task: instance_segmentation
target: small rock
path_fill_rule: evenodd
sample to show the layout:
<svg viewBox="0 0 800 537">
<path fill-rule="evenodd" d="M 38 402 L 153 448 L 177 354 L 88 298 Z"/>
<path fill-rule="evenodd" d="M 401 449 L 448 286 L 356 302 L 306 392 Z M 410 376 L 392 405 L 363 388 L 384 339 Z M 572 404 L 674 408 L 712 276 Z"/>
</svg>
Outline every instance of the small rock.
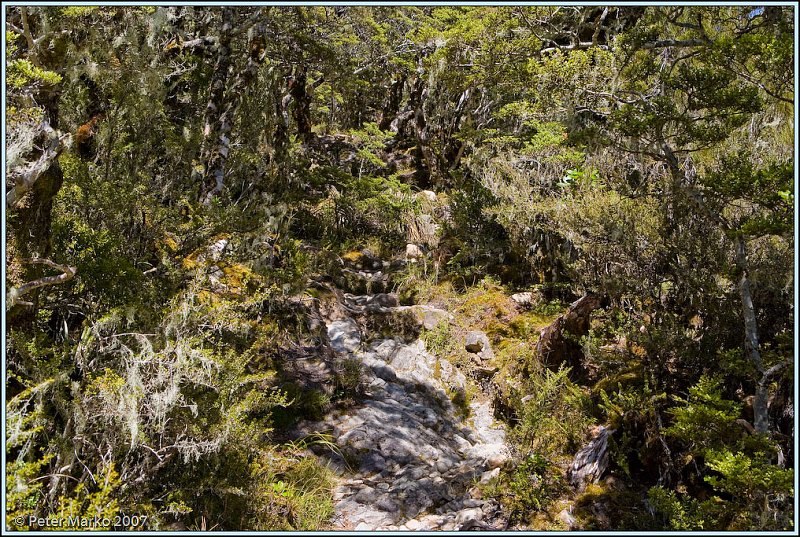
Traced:
<svg viewBox="0 0 800 537">
<path fill-rule="evenodd" d="M 491 377 L 499 371 L 499 369 L 496 365 L 486 364 L 478 357 L 481 355 L 473 355 L 473 361 L 475 364 L 475 368 L 474 370 L 477 375 L 481 377 Z"/>
<path fill-rule="evenodd" d="M 445 507 L 445 511 L 449 511 L 452 512 L 461 510 L 463 506 L 462 504 L 462 500 L 458 499 L 454 499 L 447 503 L 444 507 Z"/>
<path fill-rule="evenodd" d="M 361 463 L 361 467 L 362 471 L 380 473 L 386 466 L 386 460 L 379 454 L 374 452 L 370 452 L 364 456 Z"/>
<path fill-rule="evenodd" d="M 501 453 L 491 456 L 487 460 L 487 465 L 490 469 L 495 470 L 499 470 L 508 459 L 508 456 L 502 453 Z"/>
<path fill-rule="evenodd" d="M 390 308 L 395 307 L 399 305 L 398 299 L 396 295 L 392 293 L 378 293 L 371 297 L 367 300 L 365 305 L 369 307 L 372 306 L 377 306 L 383 308 Z"/>
<path fill-rule="evenodd" d="M 424 253 L 418 245 L 409 243 L 406 247 L 406 257 L 409 259 L 419 259 L 424 257 Z"/>
<path fill-rule="evenodd" d="M 415 305 L 410 307 L 417 320 L 425 329 L 430 330 L 434 329 L 438 323 L 444 320 L 452 321 L 454 316 L 445 310 L 426 305 Z"/>
<path fill-rule="evenodd" d="M 415 531 L 423 528 L 423 524 L 415 519 L 411 519 L 411 520 L 406 521 L 405 526 L 408 530 Z"/>
<path fill-rule="evenodd" d="M 497 504 L 491 501 L 487 502 L 484 502 L 481 508 L 485 514 L 495 513 L 498 509 L 498 508 Z"/>
<path fill-rule="evenodd" d="M 424 516 L 420 518 L 420 522 L 424 529 L 437 529 L 441 525 L 442 521 L 441 517 L 431 514 Z"/>
<path fill-rule="evenodd" d="M 364 487 L 355 495 L 353 499 L 357 502 L 363 504 L 374 504 L 376 498 L 376 494 L 375 490 L 370 487 Z"/>
<path fill-rule="evenodd" d="M 361 335 L 359 327 L 357 323 L 351 319 L 346 319 L 339 321 L 334 321 L 328 325 L 328 336 L 334 350 L 338 352 L 351 352 L 357 349 L 361 342 Z"/>
<path fill-rule="evenodd" d="M 442 460 L 437 461 L 435 465 L 436 469 L 439 473 L 444 473 L 454 465 L 445 459 L 440 459 Z"/>
<path fill-rule="evenodd" d="M 484 515 L 482 509 L 478 508 L 470 508 L 459 511 L 455 518 L 455 522 L 457 526 L 463 525 L 469 522 L 477 522 L 481 521 Z"/>
<path fill-rule="evenodd" d="M 459 435 L 454 435 L 452 439 L 457 446 L 458 451 L 465 451 L 473 447 L 471 443 L 461 436 Z"/>
<path fill-rule="evenodd" d="M 472 353 L 479 353 L 490 346 L 488 338 L 485 333 L 478 331 L 471 331 L 466 335 L 465 346 L 466 350 Z"/>
<path fill-rule="evenodd" d="M 398 504 L 392 500 L 386 497 L 382 497 L 374 505 L 379 509 L 389 512 L 396 512 L 399 508 Z"/>
<path fill-rule="evenodd" d="M 531 306 L 533 302 L 534 298 L 533 293 L 529 292 L 522 292 L 511 295 L 511 299 L 519 305 L 525 307 Z"/>
<path fill-rule="evenodd" d="M 480 480 L 480 484 L 486 484 L 493 479 L 499 476 L 500 469 L 501 468 L 497 467 L 493 469 L 482 473 Z"/>
</svg>

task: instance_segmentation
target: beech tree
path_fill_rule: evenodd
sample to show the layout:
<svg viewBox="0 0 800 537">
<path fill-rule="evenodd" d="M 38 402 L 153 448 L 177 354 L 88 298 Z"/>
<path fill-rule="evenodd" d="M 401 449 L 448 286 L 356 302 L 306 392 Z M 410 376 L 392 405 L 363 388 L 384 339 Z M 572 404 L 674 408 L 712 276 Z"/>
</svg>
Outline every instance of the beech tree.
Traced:
<svg viewBox="0 0 800 537">
<path fill-rule="evenodd" d="M 340 362 L 327 339 L 320 296 L 369 293 L 376 284 L 403 304 L 424 298 L 452 308 L 458 326 L 423 330 L 419 336 L 499 407 L 515 456 L 481 492 L 503 505 L 509 520 L 537 528 L 570 501 L 582 526 L 606 529 L 791 529 L 793 426 L 794 13 L 788 6 L 13 6 L 6 9 L 6 145 L 7 513 L 11 518 L 140 512 L 152 517 L 146 529 L 324 529 L 331 523 L 334 479 L 302 441 L 288 442 L 294 424 L 334 411 L 344 415 L 364 397 L 358 364 Z M 457 346 L 457 328 L 484 328 L 496 354 L 476 370 Z M 621 484 L 577 491 L 567 483 L 574 454 L 604 464 L 590 468 L 589 479 L 611 472 Z M 367 266 L 379 267 L 381 280 L 361 282 Z M 584 444 L 595 424 L 603 440 Z M 309 442 L 336 450 L 323 434 Z M 302 368 L 309 359 L 322 365 L 310 373 Z"/>
<path fill-rule="evenodd" d="M 756 312 L 752 297 L 747 242 L 765 234 L 787 237 L 791 230 L 792 194 L 792 167 L 789 155 L 757 153 L 752 147 L 757 138 L 748 140 L 733 133 L 750 122 L 763 120 L 767 108 L 781 123 L 787 121 L 785 104 L 794 102 L 788 75 L 793 61 L 788 36 L 793 32 L 789 11 L 777 9 L 766 12 L 743 7 L 700 11 L 684 8 L 649 13 L 623 43 L 632 43 L 621 74 L 628 82 L 599 97 L 611 107 L 595 112 L 609 118 L 611 135 L 621 149 L 650 158 L 666 168 L 670 182 L 666 185 L 670 198 L 691 208 L 724 233 L 732 250 L 743 318 L 745 351 L 758 373 L 754 406 L 756 432 L 768 432 L 767 385 L 787 362 L 765 365 L 761 359 Z"/>
</svg>

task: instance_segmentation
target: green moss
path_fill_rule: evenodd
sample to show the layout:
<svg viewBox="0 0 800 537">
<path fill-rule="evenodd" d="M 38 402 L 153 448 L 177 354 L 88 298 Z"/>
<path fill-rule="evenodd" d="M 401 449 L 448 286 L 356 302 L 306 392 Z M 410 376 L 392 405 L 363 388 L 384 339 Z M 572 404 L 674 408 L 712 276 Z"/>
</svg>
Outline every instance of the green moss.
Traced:
<svg viewBox="0 0 800 537">
<path fill-rule="evenodd" d="M 362 261 L 365 255 L 360 251 L 356 250 L 352 250 L 346 252 L 341 255 L 341 258 L 347 261 L 354 263 L 358 263 Z"/>
<path fill-rule="evenodd" d="M 583 528 L 589 530 L 603 530 L 613 528 L 617 530 L 651 530 L 658 527 L 656 522 L 650 514 L 644 502 L 644 491 L 630 489 L 626 487 L 612 487 L 603 482 L 588 484 L 584 492 L 577 497 L 574 505 L 573 514 L 578 520 Z"/>
<path fill-rule="evenodd" d="M 467 389 L 469 387 L 458 387 L 452 388 L 446 387 L 446 392 L 452 403 L 456 411 L 456 415 L 462 419 L 466 420 L 469 416 L 471 411 L 470 406 L 472 399 L 472 395 L 471 391 Z"/>
</svg>

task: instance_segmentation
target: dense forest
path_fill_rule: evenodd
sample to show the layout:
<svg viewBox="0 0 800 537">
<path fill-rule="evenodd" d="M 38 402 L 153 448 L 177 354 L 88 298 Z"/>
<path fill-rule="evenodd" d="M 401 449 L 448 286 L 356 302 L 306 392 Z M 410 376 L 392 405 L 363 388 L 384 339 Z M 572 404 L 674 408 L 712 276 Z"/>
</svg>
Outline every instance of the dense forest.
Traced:
<svg viewBox="0 0 800 537">
<path fill-rule="evenodd" d="M 795 530 L 794 313 L 794 7 L 765 6 L 487 6 L 7 7 L 5 33 L 5 343 L 6 529 L 109 529 L 182 530 Z"/>
</svg>

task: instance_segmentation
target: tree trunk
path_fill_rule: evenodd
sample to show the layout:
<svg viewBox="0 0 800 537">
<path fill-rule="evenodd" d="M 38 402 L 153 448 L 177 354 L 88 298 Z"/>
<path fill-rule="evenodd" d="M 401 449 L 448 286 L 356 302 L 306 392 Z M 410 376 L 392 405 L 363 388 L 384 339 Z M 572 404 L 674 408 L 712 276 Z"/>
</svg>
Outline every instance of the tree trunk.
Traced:
<svg viewBox="0 0 800 537">
<path fill-rule="evenodd" d="M 767 375 L 764 369 L 759 347 L 757 321 L 751 293 L 747 258 L 744 238 L 738 233 L 735 240 L 736 254 L 736 265 L 740 272 L 739 291 L 745 328 L 745 350 L 748 357 L 754 365 L 761 377 L 757 382 L 755 397 L 753 405 L 755 430 L 759 433 L 767 433 L 769 425 L 767 402 L 768 398 L 768 384 L 772 374 Z"/>
<path fill-rule="evenodd" d="M 250 36 L 248 44 L 249 56 L 244 68 L 230 80 L 229 72 L 234 66 L 232 54 L 231 37 L 233 30 L 233 9 L 223 8 L 223 24 L 219 42 L 217 61 L 211 85 L 211 92 L 204 122 L 204 144 L 201 153 L 201 160 L 204 164 L 204 174 L 202 200 L 205 205 L 210 204 L 213 197 L 219 194 L 224 187 L 225 168 L 230 151 L 230 135 L 238 108 L 249 85 L 256 79 L 258 71 L 264 59 L 265 42 L 263 25 L 256 23 L 247 31 Z"/>
<path fill-rule="evenodd" d="M 25 259 L 49 258 L 52 253 L 51 230 L 53 200 L 63 184 L 63 172 L 56 158 L 44 172 L 40 174 L 32 188 L 19 203 L 14 212 L 14 218 L 9 220 L 10 230 L 7 247 L 7 265 L 13 281 L 23 287 L 29 283 L 38 281 L 45 277 L 43 265 L 34 263 L 24 263 Z M 25 303 L 20 302 L 12 306 L 7 313 L 7 329 L 20 327 L 31 328 L 35 319 L 39 303 L 40 287 L 34 287 L 26 296 Z"/>
<path fill-rule="evenodd" d="M 285 153 L 288 146 L 289 136 L 289 114 L 288 110 L 291 99 L 291 94 L 287 92 L 285 94 L 281 92 L 281 84 L 276 84 L 274 92 L 274 97 L 276 117 L 276 124 L 273 136 L 273 146 L 275 150 L 275 155 L 274 160 L 280 161 Z"/>
<path fill-rule="evenodd" d="M 541 330 L 539 340 L 536 346 L 536 353 L 547 367 L 556 368 L 565 363 L 572 367 L 573 374 L 577 377 L 584 377 L 586 369 L 583 363 L 583 352 L 578 338 L 588 334 L 591 313 L 600 306 L 601 296 L 594 293 L 589 293 L 571 304 L 566 313 L 558 317 L 553 323 Z"/>
<path fill-rule="evenodd" d="M 289 93 L 294 101 L 294 105 L 292 109 L 292 115 L 296 125 L 298 134 L 304 142 L 309 142 L 312 137 L 310 111 L 311 98 L 307 90 L 307 68 L 303 66 L 295 68 L 295 75 L 290 85 Z"/>
<path fill-rule="evenodd" d="M 222 191 L 224 184 L 224 173 L 219 160 L 227 157 L 229 140 L 226 135 L 225 129 L 230 130 L 229 122 L 224 113 L 225 105 L 224 99 L 231 59 L 231 44 L 233 24 L 233 9 L 228 6 L 222 8 L 222 24 L 217 49 L 217 57 L 210 85 L 210 93 L 205 113 L 203 131 L 203 140 L 200 153 L 200 164 L 203 168 L 199 171 L 201 199 L 208 206 L 215 195 Z"/>
<path fill-rule="evenodd" d="M 379 125 L 379 129 L 383 131 L 388 131 L 399 112 L 402 99 L 403 91 L 405 84 L 405 77 L 400 77 L 392 83 L 387 100 L 383 108 L 381 118 Z"/>
</svg>

